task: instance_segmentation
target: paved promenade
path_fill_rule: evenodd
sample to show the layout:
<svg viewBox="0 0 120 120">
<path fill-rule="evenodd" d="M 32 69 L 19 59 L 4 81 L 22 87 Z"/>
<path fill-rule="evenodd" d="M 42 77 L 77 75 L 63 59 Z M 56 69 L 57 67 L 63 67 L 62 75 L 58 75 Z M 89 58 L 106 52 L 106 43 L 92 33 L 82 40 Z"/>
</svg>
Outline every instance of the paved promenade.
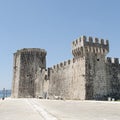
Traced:
<svg viewBox="0 0 120 120">
<path fill-rule="evenodd" d="M 87 101 L 71 101 L 51 100 L 30 99 L 12 99 L 8 98 L 10 99 L 0 100 L 0 120 L 120 120 L 120 102 L 105 102 Z"/>
</svg>

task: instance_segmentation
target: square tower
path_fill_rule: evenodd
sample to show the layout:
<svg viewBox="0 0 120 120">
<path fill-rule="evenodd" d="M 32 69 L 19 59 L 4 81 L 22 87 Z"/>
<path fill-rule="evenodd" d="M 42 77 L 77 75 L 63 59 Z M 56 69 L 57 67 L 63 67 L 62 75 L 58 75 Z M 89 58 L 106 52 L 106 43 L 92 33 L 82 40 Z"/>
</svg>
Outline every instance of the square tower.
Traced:
<svg viewBox="0 0 120 120">
<path fill-rule="evenodd" d="M 14 54 L 14 66 L 13 73 L 14 71 L 13 76 L 12 97 L 19 98 L 23 97 L 24 98 L 31 97 L 35 97 L 35 77 L 36 73 L 39 68 L 44 69 L 46 68 L 46 51 L 43 49 L 33 48 L 30 48 L 26 49 L 19 50 L 15 53 Z"/>
<path fill-rule="evenodd" d="M 72 46 L 72 53 L 74 57 L 74 59 L 84 58 L 85 60 L 85 74 L 83 75 L 85 78 L 85 83 L 86 99 L 100 99 L 105 98 L 103 97 L 107 95 L 107 82 L 106 75 L 107 77 L 106 69 L 105 58 L 107 54 L 109 51 L 109 44 L 108 40 L 101 39 L 89 37 L 83 36 L 77 39 L 78 40 L 73 41 Z"/>
</svg>

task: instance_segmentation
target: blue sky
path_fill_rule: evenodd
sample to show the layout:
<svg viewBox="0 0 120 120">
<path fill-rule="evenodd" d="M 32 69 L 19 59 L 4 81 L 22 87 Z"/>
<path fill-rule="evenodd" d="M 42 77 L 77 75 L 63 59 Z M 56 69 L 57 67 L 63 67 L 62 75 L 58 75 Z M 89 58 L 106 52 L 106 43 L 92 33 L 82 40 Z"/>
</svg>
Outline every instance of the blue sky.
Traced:
<svg viewBox="0 0 120 120">
<path fill-rule="evenodd" d="M 4 88 L 9 89 L 11 88 L 13 72 L 12 73 L 13 65 L 13 55 L 18 49 L 27 48 L 43 48 L 47 50 L 47 66 L 52 66 L 58 63 L 72 58 L 71 49 L 71 42 L 75 39 L 83 35 L 96 37 L 101 38 L 108 39 L 110 43 L 110 52 L 107 56 L 116 57 L 120 58 L 120 46 L 119 48 L 120 43 L 119 39 L 120 31 L 120 0 L 0 0 L 0 57 L 0 85 L 0 89 Z"/>
</svg>

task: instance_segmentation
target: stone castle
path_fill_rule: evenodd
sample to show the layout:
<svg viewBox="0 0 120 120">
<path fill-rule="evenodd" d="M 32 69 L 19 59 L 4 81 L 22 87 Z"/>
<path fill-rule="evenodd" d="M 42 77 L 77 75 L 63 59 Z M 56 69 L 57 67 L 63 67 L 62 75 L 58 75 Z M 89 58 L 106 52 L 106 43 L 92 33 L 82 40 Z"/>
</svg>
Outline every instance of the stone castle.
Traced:
<svg viewBox="0 0 120 120">
<path fill-rule="evenodd" d="M 106 57 L 106 56 L 109 51 L 109 42 L 110 41 L 101 39 L 83 36 L 72 42 L 72 50 L 73 58 L 70 60 L 65 61 L 50 68 L 46 68 L 46 56 L 47 52 L 43 49 L 33 48 L 27 48 L 19 50 L 15 53 L 14 54 L 14 65 L 13 74 L 12 93 L 12 97 L 17 98 L 34 98 L 32 97 L 41 98 L 45 98 L 54 99 L 58 98 L 62 99 L 83 100 L 104 100 L 108 98 L 108 97 L 112 97 L 116 99 L 120 99 L 120 67 L 119 60 L 118 58 L 114 58 Z"/>
</svg>

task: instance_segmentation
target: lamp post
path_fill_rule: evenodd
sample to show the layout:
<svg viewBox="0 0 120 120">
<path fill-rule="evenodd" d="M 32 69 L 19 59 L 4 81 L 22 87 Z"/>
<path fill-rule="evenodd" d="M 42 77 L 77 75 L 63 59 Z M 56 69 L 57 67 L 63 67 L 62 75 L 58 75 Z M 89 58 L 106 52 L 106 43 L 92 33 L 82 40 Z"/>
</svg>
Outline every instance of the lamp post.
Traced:
<svg viewBox="0 0 120 120">
<path fill-rule="evenodd" d="M 3 88 L 3 96 L 2 100 L 6 99 L 5 98 L 5 88 Z"/>
</svg>

